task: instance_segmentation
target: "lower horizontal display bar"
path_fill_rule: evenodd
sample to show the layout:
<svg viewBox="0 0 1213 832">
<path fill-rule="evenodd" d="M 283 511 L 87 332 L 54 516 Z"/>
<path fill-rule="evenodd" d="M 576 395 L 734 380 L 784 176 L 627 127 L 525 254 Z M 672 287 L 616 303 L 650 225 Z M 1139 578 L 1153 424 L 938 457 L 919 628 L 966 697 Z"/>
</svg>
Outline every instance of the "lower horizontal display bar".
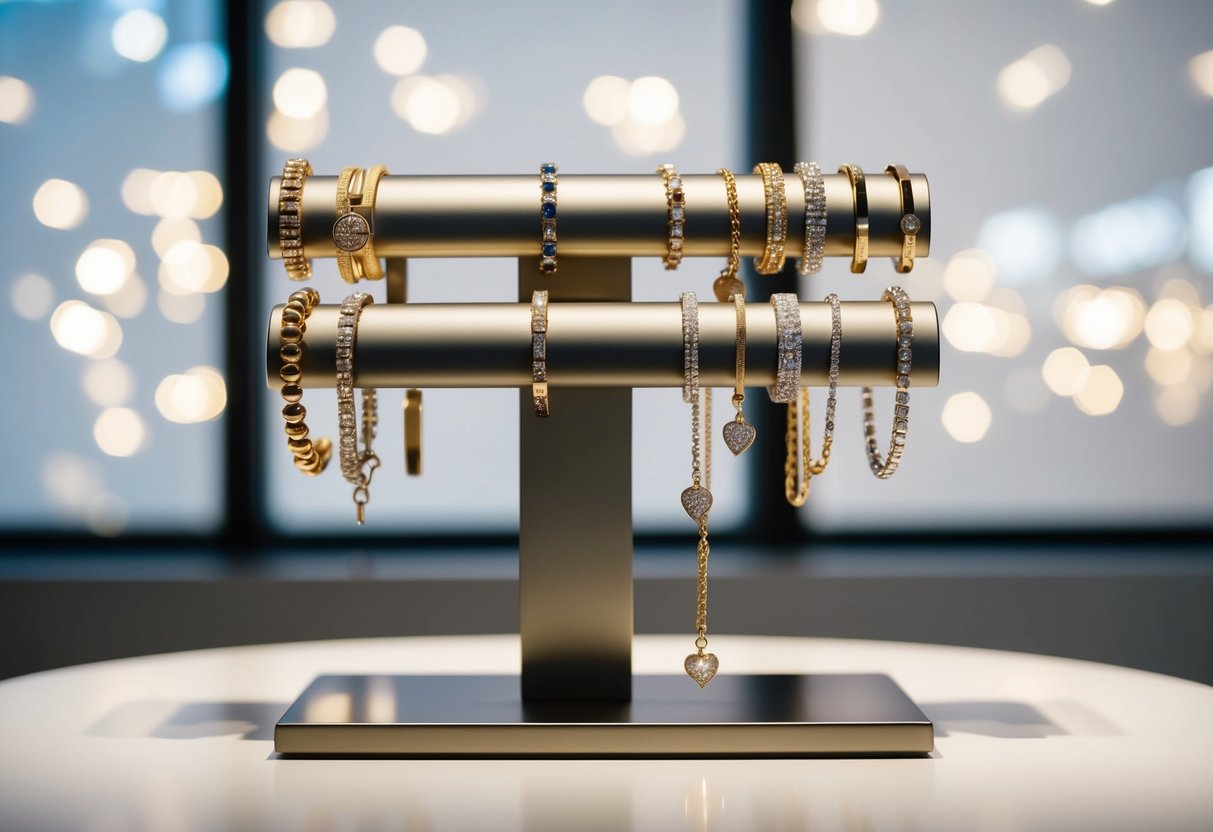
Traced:
<svg viewBox="0 0 1213 832">
<path fill-rule="evenodd" d="M 364 308 L 356 334 L 354 381 L 357 387 L 396 388 L 415 387 L 442 388 L 519 387 L 530 385 L 532 369 L 530 304 L 373 304 Z M 684 381 L 681 313 L 679 303 L 552 303 L 548 305 L 547 376 L 551 387 L 680 387 Z M 842 333 L 838 381 L 841 386 L 894 386 L 898 361 L 897 326 L 892 303 L 875 301 L 850 301 L 841 303 Z M 714 388 L 734 385 L 736 322 L 734 304 L 700 303 L 700 383 Z M 338 305 L 315 306 L 307 322 L 302 368 L 305 388 L 335 388 Z M 746 306 L 746 384 L 754 388 L 775 383 L 777 340 L 773 308 L 765 302 Z M 823 302 L 802 302 L 803 386 L 828 385 L 831 326 L 830 305 Z M 940 348 L 937 310 L 932 302 L 913 303 L 912 387 L 936 387 L 939 381 Z M 280 306 L 272 310 L 267 341 L 267 382 L 272 389 L 278 387 Z"/>
</svg>

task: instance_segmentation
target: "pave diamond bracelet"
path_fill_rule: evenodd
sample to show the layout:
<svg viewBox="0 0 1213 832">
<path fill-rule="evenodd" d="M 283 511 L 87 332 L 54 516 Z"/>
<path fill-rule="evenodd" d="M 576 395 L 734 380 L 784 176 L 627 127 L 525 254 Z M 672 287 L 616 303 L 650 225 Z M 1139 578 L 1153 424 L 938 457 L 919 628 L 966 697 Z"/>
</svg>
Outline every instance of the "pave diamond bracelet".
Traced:
<svg viewBox="0 0 1213 832">
<path fill-rule="evenodd" d="M 779 273 L 783 268 L 786 258 L 785 249 L 787 234 L 787 207 L 785 182 L 782 170 L 778 164 L 766 162 L 755 165 L 752 172 L 761 174 L 763 183 L 766 223 L 764 250 L 761 257 L 755 259 L 755 268 L 759 274 L 770 275 Z"/>
<path fill-rule="evenodd" d="M 307 159 L 291 158 L 285 163 L 280 186 L 278 210 L 279 242 L 283 263 L 288 276 L 291 280 L 306 280 L 312 275 L 311 262 L 305 258 L 302 242 L 301 209 L 303 188 L 306 178 L 314 172 Z"/>
<path fill-rule="evenodd" d="M 532 359 L 532 398 L 536 417 L 550 417 L 550 403 L 548 391 L 546 367 L 546 338 L 548 318 L 548 292 L 544 290 L 534 290 L 531 305 Z"/>
<path fill-rule="evenodd" d="M 363 308 L 374 301 L 369 294 L 359 292 L 350 295 L 343 302 L 339 313 L 336 349 L 339 455 L 342 474 L 348 482 L 355 486 L 353 496 L 357 509 L 357 521 L 359 525 L 365 522 L 365 506 L 369 499 L 369 488 L 373 474 L 381 462 L 372 449 L 377 427 L 377 396 L 374 388 L 362 388 L 363 413 L 361 422 L 362 450 L 357 449 L 358 422 L 354 400 L 354 358 L 356 350 L 357 330 Z"/>
<path fill-rule="evenodd" d="M 802 256 L 798 264 L 798 272 L 802 275 L 814 274 L 821 270 L 826 232 L 827 209 L 825 197 L 824 180 L 820 167 L 814 162 L 800 162 L 795 165 L 794 170 L 801 178 L 804 191 L 805 230 Z"/>
<path fill-rule="evenodd" d="M 667 243 L 667 253 L 663 261 L 666 270 L 676 270 L 682 261 L 685 224 L 685 197 L 682 181 L 673 164 L 662 164 L 656 171 L 662 175 L 665 185 L 668 218 L 667 223 L 668 234 Z"/>
<path fill-rule="evenodd" d="M 768 387 L 768 394 L 773 403 L 794 402 L 801 383 L 803 338 L 798 295 L 790 293 L 777 293 L 771 295 L 770 302 L 774 309 L 776 322 L 778 358 L 776 384 Z"/>
<path fill-rule="evenodd" d="M 882 461 L 876 438 L 876 429 L 873 405 L 873 391 L 871 387 L 862 387 L 865 442 L 870 465 L 874 475 L 882 479 L 890 478 L 897 469 L 903 453 L 908 431 L 909 391 L 912 360 L 913 326 L 909 296 L 899 287 L 895 286 L 886 289 L 881 300 L 891 302 L 894 310 L 898 345 L 894 421 L 890 447 L 886 457 Z"/>
</svg>

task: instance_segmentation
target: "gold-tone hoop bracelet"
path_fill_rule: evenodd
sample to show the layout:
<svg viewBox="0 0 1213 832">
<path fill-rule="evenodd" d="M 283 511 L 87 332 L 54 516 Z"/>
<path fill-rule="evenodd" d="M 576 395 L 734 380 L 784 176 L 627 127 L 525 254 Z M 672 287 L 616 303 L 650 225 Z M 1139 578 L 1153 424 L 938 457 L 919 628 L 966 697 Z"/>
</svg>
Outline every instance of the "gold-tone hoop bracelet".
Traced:
<svg viewBox="0 0 1213 832">
<path fill-rule="evenodd" d="M 895 178 L 898 183 L 902 216 L 899 225 L 903 238 L 902 254 L 895 262 L 897 271 L 901 273 L 909 273 L 913 268 L 916 255 L 916 238 L 922 227 L 921 219 L 915 214 L 912 182 L 907 167 L 899 164 L 889 164 L 884 171 Z"/>
<path fill-rule="evenodd" d="M 308 476 L 315 476 L 324 471 L 332 455 L 332 442 L 327 438 L 311 439 L 305 420 L 307 412 L 301 401 L 303 393 L 301 364 L 303 355 L 306 322 L 312 310 L 320 301 L 319 293 L 308 287 L 290 295 L 281 315 L 279 356 L 281 363 L 279 375 L 283 383 L 279 393 L 285 402 L 282 412 L 286 425 L 287 444 L 297 469 Z"/>
<path fill-rule="evenodd" d="M 798 403 L 789 403 L 787 412 L 785 472 L 785 497 L 793 507 L 803 506 L 807 501 L 811 486 L 811 478 L 824 472 L 829 463 L 832 447 L 842 331 L 840 301 L 836 294 L 831 294 L 825 299 L 831 306 L 831 341 L 829 371 L 829 389 L 826 407 L 825 425 L 821 459 L 812 460 L 810 430 L 810 394 L 807 388 L 801 389 Z M 801 451 L 797 452 L 797 435 Z"/>
<path fill-rule="evenodd" d="M 852 164 L 845 164 L 840 167 L 838 172 L 847 174 L 851 186 L 854 212 L 854 248 L 850 272 L 858 274 L 865 271 L 868 258 L 869 240 L 869 212 L 865 177 L 859 166 Z"/>
<path fill-rule="evenodd" d="M 886 288 L 881 300 L 891 302 L 894 310 L 898 345 L 894 421 L 889 451 L 882 461 L 877 442 L 872 387 L 862 387 L 865 443 L 871 469 L 876 478 L 887 479 L 895 473 L 903 456 L 908 430 L 909 398 L 910 377 L 912 364 L 913 326 L 910 302 L 907 294 L 898 286 Z"/>
<path fill-rule="evenodd" d="M 343 168 L 338 177 L 336 192 L 336 218 L 332 230 L 332 236 L 337 250 L 336 259 L 340 275 L 348 283 L 353 284 L 362 279 L 382 279 L 384 272 L 374 252 L 374 210 L 379 180 L 387 173 L 385 166 L 375 165 L 368 171 L 355 167 Z"/>
<path fill-rule="evenodd" d="M 739 276 L 741 239 L 741 212 L 734 175 L 728 169 L 722 168 L 716 171 L 724 180 L 730 229 L 730 250 L 727 264 L 713 284 L 713 292 L 718 302 L 728 302 L 730 298 L 736 295 L 745 296 L 746 286 Z"/>
<path fill-rule="evenodd" d="M 407 476 L 419 476 L 422 472 L 422 390 L 414 388 L 406 389 L 402 408 L 403 414 L 405 459 Z"/>
<path fill-rule="evenodd" d="M 531 308 L 532 358 L 532 400 L 535 413 L 537 417 L 550 417 L 550 403 L 547 380 L 546 361 L 546 337 L 548 325 L 548 292 L 544 290 L 535 290 L 532 295 Z"/>
<path fill-rule="evenodd" d="M 311 261 L 305 257 L 302 241 L 302 198 L 305 179 L 314 172 L 309 162 L 302 158 L 291 158 L 285 163 L 279 189 L 278 219 L 280 252 L 288 278 L 294 280 L 304 280 L 310 278 L 312 271 Z"/>
<path fill-rule="evenodd" d="M 667 252 L 662 261 L 666 270 L 676 270 L 682 261 L 685 225 L 685 197 L 682 181 L 674 165 L 666 163 L 658 167 L 657 171 L 664 179 L 667 206 Z"/>
<path fill-rule="evenodd" d="M 735 382 L 732 403 L 736 411 L 734 419 L 725 423 L 721 431 L 725 443 L 734 456 L 738 456 L 751 447 L 756 438 L 756 428 L 745 420 L 743 409 L 745 396 L 746 344 L 746 315 L 744 294 L 737 294 L 730 297 L 735 306 L 736 326 Z"/>
<path fill-rule="evenodd" d="M 758 273 L 764 275 L 778 274 L 783 269 L 786 259 L 787 220 L 788 216 L 785 181 L 781 167 L 775 163 L 763 162 L 753 168 L 752 173 L 761 174 L 763 183 L 766 223 L 764 250 L 761 257 L 755 259 L 755 268 Z"/>
<path fill-rule="evenodd" d="M 336 367 L 339 443 L 339 456 L 343 477 L 354 486 L 353 499 L 356 505 L 356 518 L 359 525 L 365 523 L 365 506 L 369 501 L 369 489 L 374 471 L 379 467 L 380 461 L 372 448 L 378 423 L 377 393 L 374 388 L 361 388 L 363 410 L 361 424 L 362 451 L 358 447 L 358 422 L 354 400 L 354 380 L 357 330 L 363 308 L 374 301 L 369 294 L 358 292 L 348 296 L 343 302 L 339 314 L 336 347 Z"/>
</svg>

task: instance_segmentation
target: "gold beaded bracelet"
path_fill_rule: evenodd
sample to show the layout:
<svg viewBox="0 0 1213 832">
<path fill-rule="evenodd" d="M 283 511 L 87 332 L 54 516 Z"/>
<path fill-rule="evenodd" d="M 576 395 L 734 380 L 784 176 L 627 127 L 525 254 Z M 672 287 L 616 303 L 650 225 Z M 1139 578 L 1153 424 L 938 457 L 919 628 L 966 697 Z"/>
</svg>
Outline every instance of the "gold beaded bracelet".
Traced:
<svg viewBox="0 0 1213 832">
<path fill-rule="evenodd" d="M 308 476 L 318 475 L 325 469 L 332 455 L 332 442 L 327 438 L 320 438 L 313 443 L 305 421 L 306 409 L 302 403 L 302 360 L 307 318 L 320 299 L 317 291 L 309 287 L 291 294 L 281 314 L 279 356 L 282 363 L 279 374 L 283 384 L 280 393 L 286 403 L 281 412 L 286 424 L 287 445 L 293 456 L 295 467 Z"/>
</svg>

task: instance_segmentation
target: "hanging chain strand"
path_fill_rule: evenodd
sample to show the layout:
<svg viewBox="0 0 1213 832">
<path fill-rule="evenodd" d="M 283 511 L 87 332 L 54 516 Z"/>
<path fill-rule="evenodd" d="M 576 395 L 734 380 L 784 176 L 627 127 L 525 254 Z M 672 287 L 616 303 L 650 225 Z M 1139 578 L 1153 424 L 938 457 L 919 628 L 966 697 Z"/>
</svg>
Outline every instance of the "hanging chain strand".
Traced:
<svg viewBox="0 0 1213 832">
<path fill-rule="evenodd" d="M 807 427 L 809 420 L 809 392 L 807 388 L 801 388 L 799 392 L 799 409 L 795 398 L 787 404 L 787 426 L 785 438 L 786 453 L 785 466 L 785 497 L 793 507 L 802 507 L 807 500 L 810 491 L 811 465 L 811 450 L 807 435 Z M 799 438 L 800 454 L 796 453 Z"/>
<path fill-rule="evenodd" d="M 712 409 L 713 401 L 711 387 L 703 388 L 703 400 L 704 404 L 703 419 L 703 484 L 710 492 L 712 481 Z"/>
<path fill-rule="evenodd" d="M 707 572 L 710 549 L 708 541 L 708 520 L 706 514 L 699 519 L 699 540 L 697 549 L 698 559 L 696 628 L 697 634 L 695 645 L 701 655 L 708 645 L 707 632 Z"/>
</svg>

